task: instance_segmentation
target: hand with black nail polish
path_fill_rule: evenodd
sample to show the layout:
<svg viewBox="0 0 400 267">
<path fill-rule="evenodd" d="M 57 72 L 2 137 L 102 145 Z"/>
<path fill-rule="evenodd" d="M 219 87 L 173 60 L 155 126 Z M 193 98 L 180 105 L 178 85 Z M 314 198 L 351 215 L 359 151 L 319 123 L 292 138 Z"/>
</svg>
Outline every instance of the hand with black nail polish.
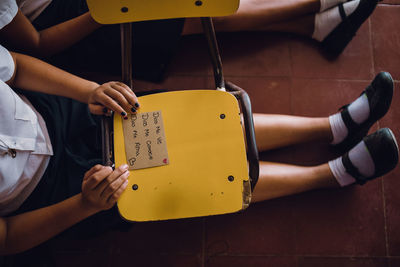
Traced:
<svg viewBox="0 0 400 267">
<path fill-rule="evenodd" d="M 109 82 L 101 85 L 89 93 L 88 99 L 88 103 L 91 113 L 99 115 L 107 114 L 111 111 L 118 112 L 122 117 L 127 118 L 127 113 L 135 113 L 140 106 L 137 98 L 133 91 L 126 85 L 120 82 Z"/>
</svg>

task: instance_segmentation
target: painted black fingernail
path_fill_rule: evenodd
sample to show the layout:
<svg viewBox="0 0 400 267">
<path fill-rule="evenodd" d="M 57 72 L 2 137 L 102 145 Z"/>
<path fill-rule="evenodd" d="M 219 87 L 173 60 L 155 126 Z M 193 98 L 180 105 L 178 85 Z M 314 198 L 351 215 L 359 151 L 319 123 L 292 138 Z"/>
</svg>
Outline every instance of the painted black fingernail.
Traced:
<svg viewBox="0 0 400 267">
<path fill-rule="evenodd" d="M 136 109 L 135 108 L 131 108 L 131 110 L 134 114 L 136 111 Z"/>
<path fill-rule="evenodd" d="M 126 116 L 125 115 L 124 120 L 128 120 L 128 116 Z"/>
<path fill-rule="evenodd" d="M 108 110 L 105 106 L 103 109 L 103 113 L 108 113 Z"/>
<path fill-rule="evenodd" d="M 135 103 L 135 107 L 138 108 L 140 106 L 139 103 Z"/>
<path fill-rule="evenodd" d="M 128 114 L 125 112 L 121 112 L 121 116 L 126 116 Z"/>
</svg>

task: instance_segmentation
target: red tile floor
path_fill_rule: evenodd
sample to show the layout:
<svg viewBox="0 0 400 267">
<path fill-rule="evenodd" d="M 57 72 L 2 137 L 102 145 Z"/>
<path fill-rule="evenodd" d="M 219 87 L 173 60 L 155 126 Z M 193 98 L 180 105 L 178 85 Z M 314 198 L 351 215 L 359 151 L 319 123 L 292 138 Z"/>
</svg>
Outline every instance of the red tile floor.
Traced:
<svg viewBox="0 0 400 267">
<path fill-rule="evenodd" d="M 396 168 L 393 172 L 362 187 L 357 186 L 336 190 L 320 190 L 251 205 L 244 213 L 202 218 L 136 224 L 129 232 L 109 232 L 93 239 L 76 241 L 54 240 L 48 243 L 45 255 L 51 258 L 51 263 L 44 262 L 41 266 L 202 266 L 210 267 L 223 266 L 278 266 L 282 267 L 341 266 L 400 267 L 400 168 Z M 322 55 L 317 43 L 300 37 L 280 34 L 253 33 L 231 34 L 219 34 L 219 39 L 226 78 L 246 89 L 252 99 L 254 112 L 278 113 L 313 116 L 328 115 L 335 111 L 342 105 L 355 98 L 379 71 L 389 71 L 396 81 L 396 89 L 391 110 L 373 129 L 389 126 L 400 139 L 400 29 L 400 0 L 386 0 L 380 4 L 370 19 L 363 25 L 354 39 L 337 60 L 329 61 Z M 138 81 L 134 84 L 137 91 L 152 88 L 172 88 L 179 89 L 211 87 L 213 82 L 206 48 L 202 37 L 195 36 L 185 39 L 170 69 L 169 78 L 162 84 L 152 84 Z M 262 159 L 308 165 L 324 162 L 336 156 L 327 145 L 313 145 L 307 144 L 262 154 Z"/>
</svg>

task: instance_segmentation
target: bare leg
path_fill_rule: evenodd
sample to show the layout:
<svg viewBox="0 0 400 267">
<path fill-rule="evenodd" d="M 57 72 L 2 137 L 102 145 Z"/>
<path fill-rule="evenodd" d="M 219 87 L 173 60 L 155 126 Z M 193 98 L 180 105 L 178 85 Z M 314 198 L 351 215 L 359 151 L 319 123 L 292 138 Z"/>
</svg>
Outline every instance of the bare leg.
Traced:
<svg viewBox="0 0 400 267">
<path fill-rule="evenodd" d="M 290 20 L 278 23 L 274 23 L 269 25 L 261 26 L 259 28 L 255 28 L 254 31 L 276 32 L 280 32 L 291 33 L 306 36 L 311 37 L 314 31 L 315 19 L 315 15 L 313 14 L 314 15 L 309 15 Z"/>
<path fill-rule="evenodd" d="M 219 27 L 221 31 L 237 31 L 250 30 L 258 28 L 263 25 L 269 25 L 269 24 L 282 22 L 307 15 L 317 13 L 320 8 L 320 0 L 246 0 L 242 0 L 239 9 L 235 14 L 224 17 L 217 17 L 213 19 L 215 23 Z"/>
<path fill-rule="evenodd" d="M 252 201 L 256 202 L 303 192 L 320 188 L 334 188 L 339 186 L 327 163 L 318 166 L 306 167 L 286 164 L 265 162 L 260 162 L 260 174 L 258 182 L 254 190 Z M 266 114 L 254 114 L 254 119 L 257 143 L 259 150 L 265 150 L 313 140 L 331 141 L 332 135 L 328 117 L 318 118 L 313 118 L 294 116 Z"/>
<path fill-rule="evenodd" d="M 257 202 L 280 197 L 299 193 L 321 188 L 336 188 L 340 187 L 333 175 L 327 163 L 317 166 L 309 167 L 305 167 L 278 163 L 260 162 L 260 176 L 257 184 L 254 190 L 252 198 L 252 202 Z"/>
<path fill-rule="evenodd" d="M 246 31 L 281 31 L 282 21 L 286 24 L 289 20 L 289 25 L 284 26 L 285 32 L 304 33 L 312 33 L 314 25 L 314 14 L 318 12 L 320 8 L 320 0 L 242 0 L 238 11 L 234 14 L 229 16 L 213 18 L 214 24 L 217 31 L 225 32 Z M 186 18 L 183 31 L 183 35 L 196 34 L 203 32 L 199 18 Z M 306 21 L 303 17 L 307 17 Z M 302 29 L 299 32 L 298 28 Z"/>
<path fill-rule="evenodd" d="M 328 117 L 318 118 L 313 118 L 294 116 L 267 114 L 254 114 L 253 116 L 254 120 L 257 146 L 260 151 L 277 148 L 294 144 L 317 140 L 329 142 L 333 139 Z"/>
</svg>

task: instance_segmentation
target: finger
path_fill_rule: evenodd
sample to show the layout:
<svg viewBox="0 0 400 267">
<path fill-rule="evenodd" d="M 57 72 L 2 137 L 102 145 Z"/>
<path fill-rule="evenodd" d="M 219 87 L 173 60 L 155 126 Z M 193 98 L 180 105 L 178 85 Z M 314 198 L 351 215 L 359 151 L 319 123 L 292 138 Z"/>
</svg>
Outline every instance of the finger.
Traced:
<svg viewBox="0 0 400 267">
<path fill-rule="evenodd" d="M 128 119 L 127 114 L 123 108 L 115 101 L 110 97 L 107 95 L 105 94 L 103 95 L 97 99 L 95 101 L 101 104 L 105 107 L 109 109 L 110 109 L 118 114 L 119 114 L 125 118 L 123 119 Z"/>
<path fill-rule="evenodd" d="M 94 173 L 90 176 L 87 179 L 86 186 L 90 189 L 97 189 L 97 188 L 112 172 L 113 171 L 111 167 L 105 167 L 100 170 Z"/>
<path fill-rule="evenodd" d="M 110 196 L 116 192 L 120 187 L 122 184 L 126 182 L 128 177 L 129 177 L 129 171 L 126 171 L 120 176 L 106 187 L 104 191 L 102 192 L 101 197 L 108 200 Z"/>
<path fill-rule="evenodd" d="M 111 183 L 124 173 L 128 170 L 129 166 L 126 164 L 122 164 L 124 165 L 121 165 L 112 172 L 107 178 L 107 182 L 110 183 Z"/>
<path fill-rule="evenodd" d="M 98 190 L 100 194 L 103 194 L 103 191 L 111 184 L 123 174 L 128 170 L 128 165 L 124 164 L 115 169 L 98 187 L 96 190 Z"/>
<path fill-rule="evenodd" d="M 136 111 L 140 106 L 137 98 L 135 94 L 132 90 L 131 88 L 130 88 L 126 85 L 122 83 L 117 82 L 116 84 L 115 82 L 116 87 L 115 89 L 122 93 L 128 101 L 129 103 L 133 108 L 133 110 L 131 107 L 131 110 L 134 114 Z"/>
<path fill-rule="evenodd" d="M 113 204 L 118 200 L 121 195 L 125 190 L 128 184 L 128 180 L 125 180 L 125 182 L 108 198 L 108 202 L 111 204 Z"/>
<path fill-rule="evenodd" d="M 130 87 L 125 84 L 121 82 L 115 82 L 116 85 L 117 83 L 117 85 L 122 87 L 128 92 L 130 93 L 128 94 L 135 95 L 133 91 Z"/>
<path fill-rule="evenodd" d="M 85 173 L 83 180 L 86 180 L 89 176 L 98 171 L 102 169 L 105 166 L 103 166 L 99 164 L 98 164 L 94 166 Z"/>
<path fill-rule="evenodd" d="M 135 101 L 131 100 L 133 103 L 132 105 L 129 101 L 129 98 L 133 98 L 124 88 L 116 84 L 111 84 L 111 90 L 106 90 L 105 93 L 112 98 L 123 107 L 125 111 L 130 112 L 136 112 L 136 110 L 134 107 L 134 102 Z"/>
</svg>

